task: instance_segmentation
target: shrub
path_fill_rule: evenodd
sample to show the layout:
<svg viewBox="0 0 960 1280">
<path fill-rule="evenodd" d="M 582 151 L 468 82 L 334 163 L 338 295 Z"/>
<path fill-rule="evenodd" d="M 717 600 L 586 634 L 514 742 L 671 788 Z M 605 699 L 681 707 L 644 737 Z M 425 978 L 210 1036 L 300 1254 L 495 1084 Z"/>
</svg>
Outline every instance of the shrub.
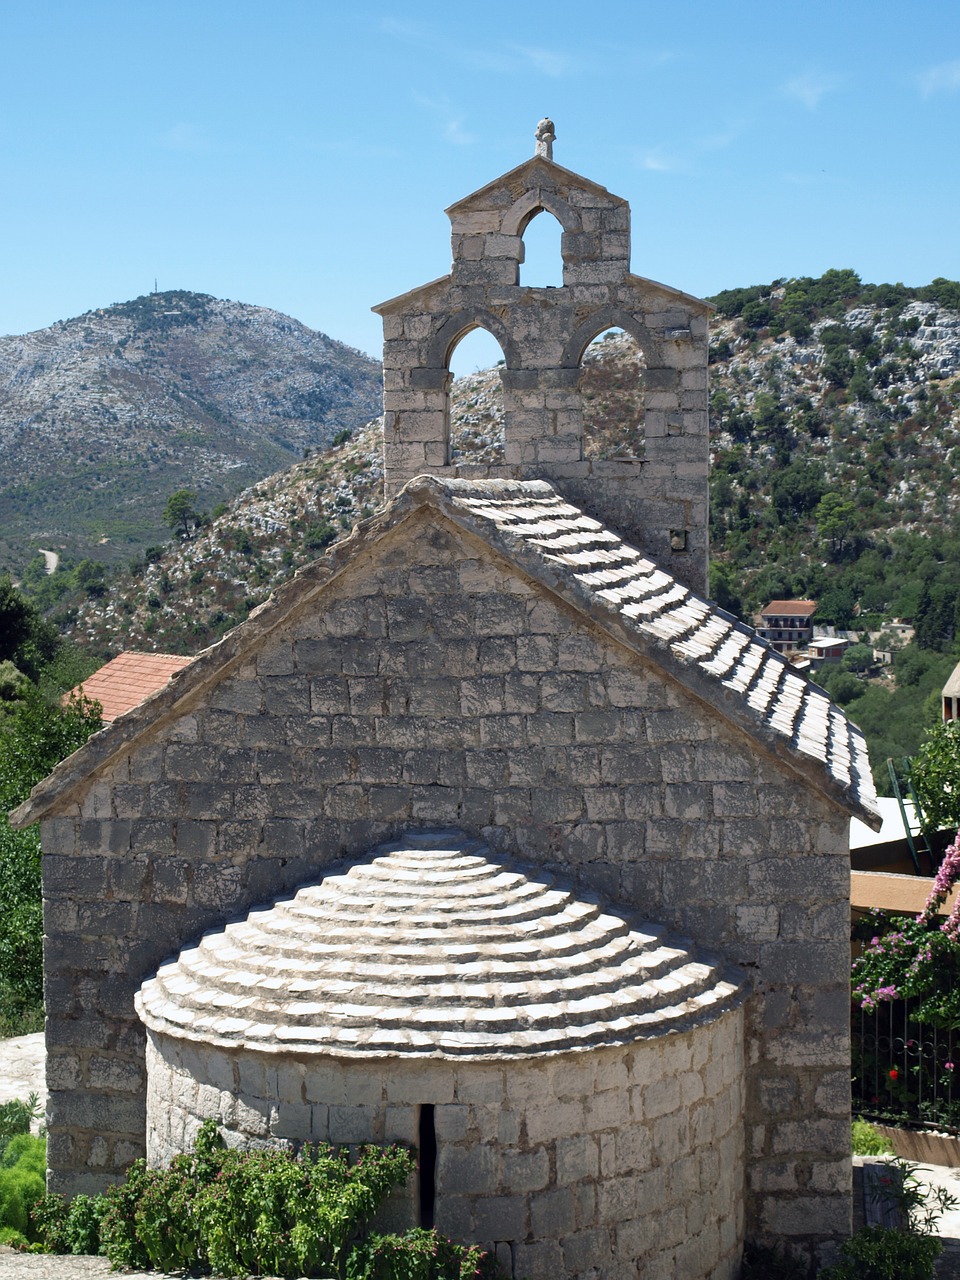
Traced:
<svg viewBox="0 0 960 1280">
<path fill-rule="evenodd" d="M 821 1273 L 822 1280 L 933 1280 L 935 1262 L 942 1249 L 941 1241 L 935 1236 L 926 1236 L 877 1225 L 863 1228 L 841 1246 L 839 1263 Z"/>
<path fill-rule="evenodd" d="M 15 1233 L 25 1241 L 29 1239 L 30 1227 L 29 1215 L 32 1205 L 45 1194 L 45 1140 L 26 1134 L 19 1134 L 9 1140 L 0 1164 L 0 1228 Z M 14 1243 L 12 1238 L 5 1243 Z"/>
<path fill-rule="evenodd" d="M 39 1196 L 31 1215 L 30 1230 L 48 1252 L 105 1254 L 114 1268 L 174 1270 L 202 1274 L 342 1277 L 346 1280 L 471 1280 L 497 1276 L 494 1260 L 478 1246 L 458 1245 L 432 1230 L 414 1229 L 402 1234 L 362 1236 L 364 1224 L 391 1190 L 403 1184 L 415 1169 L 414 1153 L 402 1147 L 361 1147 L 352 1164 L 346 1151 L 321 1144 L 294 1155 L 284 1150 L 227 1150 L 212 1120 L 202 1125 L 193 1153 L 176 1156 L 167 1170 L 148 1170 L 143 1160 L 135 1162 L 124 1183 L 93 1199 L 79 1195 L 70 1203 L 55 1195 Z M 18 1231 L 27 1230 L 27 1220 L 11 1226 Z"/>
<path fill-rule="evenodd" d="M 306 526 L 303 537 L 304 545 L 311 550 L 321 550 L 335 540 L 337 533 L 335 527 L 325 520 Z"/>
<path fill-rule="evenodd" d="M 405 1182 L 415 1166 L 411 1153 L 403 1148 L 362 1147 L 355 1162 L 349 1164 L 347 1152 L 318 1144 L 294 1156 L 285 1151 L 227 1150 L 213 1121 L 203 1124 L 193 1153 L 176 1157 L 167 1170 L 147 1170 L 143 1161 L 136 1161 L 123 1185 L 108 1191 L 101 1228 L 102 1247 L 114 1268 L 151 1266 L 163 1270 L 197 1267 L 227 1274 L 265 1273 L 275 1275 L 342 1274 L 349 1248 L 364 1222 L 391 1190 Z"/>
<path fill-rule="evenodd" d="M 852 1150 L 854 1155 L 865 1156 L 875 1156 L 891 1154 L 892 1149 L 888 1141 L 869 1123 L 856 1117 L 852 1124 Z"/>
<path fill-rule="evenodd" d="M 489 1258 L 479 1246 L 459 1245 L 440 1235 L 433 1229 L 417 1228 L 399 1235 L 374 1235 L 353 1250 L 348 1258 L 346 1272 L 347 1280 L 471 1280 L 489 1270 L 483 1265 Z"/>
<path fill-rule="evenodd" d="M 98 1254 L 100 1250 L 100 1224 L 107 1203 L 103 1196 L 91 1197 L 80 1194 L 68 1203 L 61 1195 L 47 1194 L 34 1203 L 30 1211 L 31 1234 L 41 1243 L 45 1252 L 78 1255 Z"/>
<path fill-rule="evenodd" d="M 32 1122 L 40 1117 L 40 1109 L 37 1093 L 31 1093 L 27 1101 L 13 1100 L 0 1104 L 0 1160 L 2 1160 L 11 1141 L 16 1136 L 29 1134 Z"/>
</svg>

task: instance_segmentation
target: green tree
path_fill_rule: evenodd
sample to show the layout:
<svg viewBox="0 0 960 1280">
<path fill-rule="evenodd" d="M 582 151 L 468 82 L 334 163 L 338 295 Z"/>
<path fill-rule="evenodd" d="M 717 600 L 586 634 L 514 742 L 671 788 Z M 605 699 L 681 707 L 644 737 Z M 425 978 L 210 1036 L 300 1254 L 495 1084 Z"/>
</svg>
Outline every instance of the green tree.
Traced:
<svg viewBox="0 0 960 1280">
<path fill-rule="evenodd" d="M 856 512 L 853 502 L 831 490 L 820 499 L 814 512 L 814 516 L 820 538 L 830 541 L 832 555 L 839 556 L 842 552 L 844 544 L 856 525 Z"/>
<path fill-rule="evenodd" d="M 36 1028 L 42 1012 L 42 916 L 40 882 L 41 853 L 38 826 L 14 832 L 5 814 L 28 797 L 30 789 L 101 726 L 100 705 L 85 699 L 73 700 L 65 707 L 48 704 L 37 687 L 30 685 L 0 730 L 0 900 L 4 903 L 0 919 L 0 1035 L 13 1035 Z"/>
<path fill-rule="evenodd" d="M 198 527 L 202 522 L 202 518 L 196 507 L 197 496 L 193 491 L 186 489 L 179 489 L 168 498 L 163 514 L 163 520 L 174 533 L 179 533 L 184 537 L 188 537 L 192 528 Z"/>
<path fill-rule="evenodd" d="M 55 630 L 23 594 L 13 585 L 8 574 L 0 577 L 0 660 L 10 660 L 21 671 L 32 679 L 36 678 L 44 664 L 53 657 L 61 643 Z"/>
<path fill-rule="evenodd" d="M 867 644 L 854 644 L 845 652 L 843 659 L 843 666 L 847 671 L 863 673 L 869 670 L 875 663 L 873 648 Z"/>
<path fill-rule="evenodd" d="M 916 643 L 921 649 L 941 650 L 947 649 L 955 636 L 957 612 L 960 607 L 960 588 L 947 584 L 937 584 L 931 587 L 925 582 L 920 591 L 914 620 Z"/>
<path fill-rule="evenodd" d="M 806 515 L 817 507 L 824 495 L 824 484 L 821 469 L 817 465 L 801 462 L 793 462 L 774 475 L 771 487 L 771 494 L 773 505 L 781 522 Z"/>
<path fill-rule="evenodd" d="M 925 829 L 935 831 L 960 828 L 960 720 L 937 724 L 928 730 L 911 764 L 911 778 L 921 806 Z"/>
</svg>

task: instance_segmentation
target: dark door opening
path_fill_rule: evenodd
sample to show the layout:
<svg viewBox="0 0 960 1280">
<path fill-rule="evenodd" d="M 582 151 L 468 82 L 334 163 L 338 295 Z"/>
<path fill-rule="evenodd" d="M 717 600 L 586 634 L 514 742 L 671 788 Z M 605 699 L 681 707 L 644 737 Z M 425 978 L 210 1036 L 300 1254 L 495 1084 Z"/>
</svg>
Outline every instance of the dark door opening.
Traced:
<svg viewBox="0 0 960 1280">
<path fill-rule="evenodd" d="M 437 1149 L 434 1109 L 434 1104 L 424 1104 L 420 1106 L 418 1137 L 419 1179 L 419 1210 L 420 1226 L 431 1229 L 435 1224 L 436 1171 Z"/>
</svg>

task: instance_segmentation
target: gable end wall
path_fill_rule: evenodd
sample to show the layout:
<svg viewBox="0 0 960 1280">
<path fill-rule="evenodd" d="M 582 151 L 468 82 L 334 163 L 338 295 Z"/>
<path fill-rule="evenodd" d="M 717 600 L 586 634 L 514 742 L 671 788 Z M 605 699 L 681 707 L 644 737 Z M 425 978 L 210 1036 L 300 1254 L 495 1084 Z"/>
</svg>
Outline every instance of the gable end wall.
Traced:
<svg viewBox="0 0 960 1280">
<path fill-rule="evenodd" d="M 396 528 L 329 588 L 319 605 L 295 615 L 195 709 L 120 760 L 91 786 L 79 812 L 43 823 L 50 1188 L 69 1193 L 98 1190 L 116 1177 L 144 1146 L 144 1036 L 133 1009 L 134 991 L 158 964 L 209 929 L 322 874 L 324 868 L 414 827 L 454 826 L 482 835 L 493 847 L 562 872 L 746 967 L 758 980 L 747 1009 L 747 1233 L 816 1243 L 845 1234 L 850 1220 L 847 818 L 765 756 L 722 719 L 448 523 L 423 513 Z"/>
</svg>

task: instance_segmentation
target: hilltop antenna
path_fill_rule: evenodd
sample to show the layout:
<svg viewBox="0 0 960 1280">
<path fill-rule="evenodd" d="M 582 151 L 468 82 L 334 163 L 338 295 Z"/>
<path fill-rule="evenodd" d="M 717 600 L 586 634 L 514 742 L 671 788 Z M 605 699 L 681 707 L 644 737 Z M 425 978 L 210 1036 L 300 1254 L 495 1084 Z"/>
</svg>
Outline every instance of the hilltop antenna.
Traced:
<svg viewBox="0 0 960 1280">
<path fill-rule="evenodd" d="M 157 278 L 155 277 L 153 293 L 156 294 L 158 293 L 158 285 Z"/>
</svg>

